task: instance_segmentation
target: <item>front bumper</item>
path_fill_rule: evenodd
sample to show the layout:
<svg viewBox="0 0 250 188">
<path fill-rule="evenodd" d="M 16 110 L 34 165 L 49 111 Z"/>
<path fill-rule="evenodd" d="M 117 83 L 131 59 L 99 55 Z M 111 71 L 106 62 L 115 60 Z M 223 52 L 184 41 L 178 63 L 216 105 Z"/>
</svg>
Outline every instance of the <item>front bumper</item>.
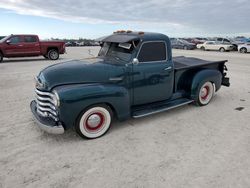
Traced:
<svg viewBox="0 0 250 188">
<path fill-rule="evenodd" d="M 36 108 L 36 102 L 34 101 L 33 100 L 30 104 L 30 106 L 34 119 L 37 124 L 39 128 L 48 133 L 55 134 L 63 134 L 64 132 L 64 128 L 60 122 L 56 122 L 52 119 L 48 117 L 42 117 L 38 115 Z"/>
</svg>

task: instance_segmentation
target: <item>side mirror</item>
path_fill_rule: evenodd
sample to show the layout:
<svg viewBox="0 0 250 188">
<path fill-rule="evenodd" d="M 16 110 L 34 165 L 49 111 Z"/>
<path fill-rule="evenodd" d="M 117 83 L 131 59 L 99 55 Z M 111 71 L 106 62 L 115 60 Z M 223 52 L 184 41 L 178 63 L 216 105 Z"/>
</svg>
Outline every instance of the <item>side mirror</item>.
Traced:
<svg viewBox="0 0 250 188">
<path fill-rule="evenodd" d="M 9 44 L 12 42 L 8 39 L 7 41 L 6 39 L 6 43 Z"/>
<path fill-rule="evenodd" d="M 135 57 L 132 61 L 132 64 L 136 65 L 139 64 L 139 60 L 136 58 Z"/>
</svg>

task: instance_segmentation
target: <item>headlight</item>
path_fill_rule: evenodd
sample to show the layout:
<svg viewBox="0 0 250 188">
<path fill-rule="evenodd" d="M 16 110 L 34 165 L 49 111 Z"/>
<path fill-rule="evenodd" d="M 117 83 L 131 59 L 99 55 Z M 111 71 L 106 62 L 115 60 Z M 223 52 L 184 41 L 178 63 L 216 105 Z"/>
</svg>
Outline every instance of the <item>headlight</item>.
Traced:
<svg viewBox="0 0 250 188">
<path fill-rule="evenodd" d="M 54 105 L 57 107 L 61 106 L 60 105 L 60 101 L 58 93 L 54 90 L 53 93 L 53 97 L 52 97 Z"/>
<path fill-rule="evenodd" d="M 41 89 L 45 87 L 45 84 L 41 82 L 41 80 L 37 77 L 35 77 L 35 87 L 39 89 Z"/>
</svg>

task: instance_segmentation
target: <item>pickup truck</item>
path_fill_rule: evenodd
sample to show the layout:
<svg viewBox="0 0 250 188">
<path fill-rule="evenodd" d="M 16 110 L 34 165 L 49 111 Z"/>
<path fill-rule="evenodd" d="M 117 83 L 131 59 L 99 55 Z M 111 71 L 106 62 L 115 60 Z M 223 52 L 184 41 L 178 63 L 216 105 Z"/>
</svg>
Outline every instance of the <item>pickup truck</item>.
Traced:
<svg viewBox="0 0 250 188">
<path fill-rule="evenodd" d="M 12 35 L 4 37 L 0 41 L 0 62 L 2 62 L 4 57 L 8 58 L 15 57 L 24 57 L 39 56 L 43 56 L 47 59 L 53 60 L 57 60 L 59 58 L 59 54 L 64 54 L 65 52 L 65 43 L 61 41 L 40 41 L 38 36 L 36 35 Z"/>
<path fill-rule="evenodd" d="M 211 100 L 215 92 L 221 88 L 221 85 L 230 86 L 229 79 L 226 75 L 227 69 L 225 65 L 226 61 L 208 61 L 195 58 L 179 57 L 173 58 L 171 48 L 170 39 L 165 35 L 156 33 L 120 31 L 101 39 L 101 48 L 97 57 L 84 60 L 76 60 L 52 65 L 42 70 L 36 78 L 36 98 L 30 104 L 31 110 L 37 125 L 44 131 L 55 134 L 62 134 L 66 129 L 74 128 L 81 137 L 88 138 L 96 138 L 105 134 L 109 129 L 113 118 L 120 120 L 125 120 L 131 117 L 138 118 L 161 112 L 191 103 L 201 106 L 207 105 Z"/>
</svg>

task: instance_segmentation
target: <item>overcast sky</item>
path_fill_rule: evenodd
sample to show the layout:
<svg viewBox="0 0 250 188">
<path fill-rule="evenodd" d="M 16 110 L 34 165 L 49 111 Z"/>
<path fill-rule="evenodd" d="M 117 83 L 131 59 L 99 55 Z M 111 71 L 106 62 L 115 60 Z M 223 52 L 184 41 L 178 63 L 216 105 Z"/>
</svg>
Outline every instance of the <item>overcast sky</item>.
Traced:
<svg viewBox="0 0 250 188">
<path fill-rule="evenodd" d="M 76 38 L 80 37 L 95 38 L 109 34 L 115 30 L 120 29 L 125 29 L 161 32 L 170 36 L 178 37 L 201 36 L 226 36 L 245 35 L 250 36 L 250 0 L 155 0 L 67 0 L 0 0 L 0 6 L 1 26 L 0 35 L 7 35 L 13 33 L 35 33 L 40 34 L 43 38 L 58 37 L 71 37 Z"/>
</svg>

